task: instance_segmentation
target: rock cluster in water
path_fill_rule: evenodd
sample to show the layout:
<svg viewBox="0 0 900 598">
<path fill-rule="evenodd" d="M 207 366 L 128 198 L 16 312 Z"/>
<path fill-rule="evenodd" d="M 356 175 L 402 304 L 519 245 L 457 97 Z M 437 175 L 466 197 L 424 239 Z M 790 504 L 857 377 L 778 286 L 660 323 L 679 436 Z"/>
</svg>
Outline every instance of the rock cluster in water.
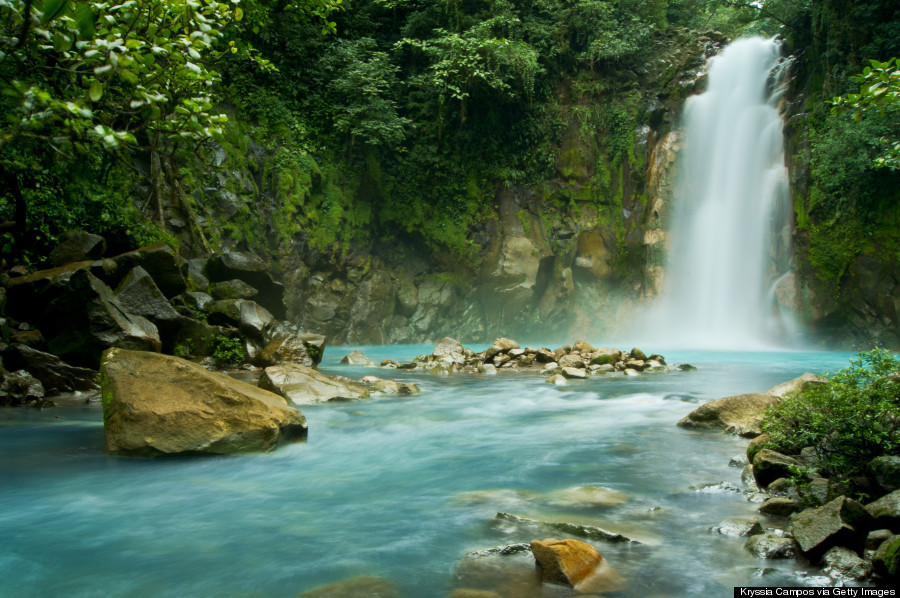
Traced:
<svg viewBox="0 0 900 598">
<path fill-rule="evenodd" d="M 506 338 L 498 338 L 488 349 L 478 352 L 465 347 L 457 340 L 444 337 L 430 354 L 420 355 L 413 362 L 402 363 L 392 360 L 386 360 L 380 364 L 383 368 L 417 370 L 439 375 L 449 375 L 457 372 L 489 375 L 507 371 L 522 371 L 544 374 L 548 383 L 565 384 L 567 380 L 588 378 L 592 375 L 619 374 L 629 376 L 635 376 L 642 372 L 667 371 L 668 367 L 663 356 L 656 354 L 647 355 L 637 347 L 629 351 L 607 348 L 596 348 L 582 340 L 556 349 L 528 347 L 522 348 L 516 341 Z M 361 363 L 365 356 L 352 354 L 345 357 L 346 363 Z M 688 369 L 692 366 L 683 364 L 679 369 Z"/>
<path fill-rule="evenodd" d="M 900 456 L 884 455 L 872 460 L 864 477 L 854 480 L 857 486 L 867 488 L 868 502 L 862 503 L 848 497 L 846 484 L 827 478 L 827 472 L 814 469 L 814 449 L 809 447 L 794 455 L 785 455 L 767 448 L 768 435 L 762 433 L 759 425 L 766 407 L 776 403 L 789 392 L 801 389 L 807 385 L 828 383 L 825 379 L 811 374 L 804 375 L 760 394 L 745 394 L 709 402 L 694 411 L 679 422 L 681 427 L 719 429 L 752 439 L 748 445 L 745 458 L 733 458 L 732 465 L 745 465 L 742 477 L 749 500 L 761 503 L 757 510 L 770 525 L 765 529 L 758 520 L 727 520 L 712 528 L 714 533 L 736 537 L 748 537 L 744 547 L 758 558 L 771 559 L 803 557 L 823 568 L 823 583 L 868 582 L 878 585 L 892 585 L 900 581 Z M 799 484 L 795 481 L 797 471 L 807 470 L 806 480 Z"/>
</svg>

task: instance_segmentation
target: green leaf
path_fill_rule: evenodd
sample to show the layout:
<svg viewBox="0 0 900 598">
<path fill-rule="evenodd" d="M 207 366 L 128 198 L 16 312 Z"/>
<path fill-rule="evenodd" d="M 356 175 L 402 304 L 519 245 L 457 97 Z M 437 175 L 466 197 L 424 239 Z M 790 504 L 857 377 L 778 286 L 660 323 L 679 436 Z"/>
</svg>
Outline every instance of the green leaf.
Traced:
<svg viewBox="0 0 900 598">
<path fill-rule="evenodd" d="M 60 15 L 66 6 L 67 0 L 45 0 L 44 5 L 44 9 L 42 17 L 44 23 L 48 22 Z"/>
<path fill-rule="evenodd" d="M 241 21 L 243 17 L 243 12 L 242 8 L 238 7 L 237 7 L 234 12 L 234 17 L 236 21 Z"/>
<path fill-rule="evenodd" d="M 89 96 L 92 102 L 97 102 L 102 98 L 103 94 L 103 86 L 100 81 L 95 79 L 91 84 L 89 90 Z"/>
<path fill-rule="evenodd" d="M 138 76 L 133 72 L 127 69 L 119 69 L 118 73 L 121 79 L 126 82 L 132 84 L 138 84 Z"/>
</svg>

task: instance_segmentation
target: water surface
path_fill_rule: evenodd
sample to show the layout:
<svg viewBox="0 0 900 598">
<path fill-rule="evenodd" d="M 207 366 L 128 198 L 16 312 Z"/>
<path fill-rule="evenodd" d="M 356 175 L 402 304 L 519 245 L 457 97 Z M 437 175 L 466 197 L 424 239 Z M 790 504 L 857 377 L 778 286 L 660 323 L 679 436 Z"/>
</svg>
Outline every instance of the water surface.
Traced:
<svg viewBox="0 0 900 598">
<path fill-rule="evenodd" d="M 849 353 L 743 353 L 665 352 L 670 363 L 689 361 L 698 371 L 598 378 L 559 389 L 530 374 L 436 377 L 337 364 L 349 348 L 329 348 L 321 369 L 329 374 L 394 376 L 417 381 L 423 394 L 412 398 L 374 398 L 366 401 L 302 408 L 309 422 L 309 440 L 266 454 L 234 457 L 149 460 L 114 458 L 104 454 L 100 406 L 63 406 L 48 410 L 0 409 L 0 597 L 291 597 L 316 586 L 363 574 L 385 577 L 409 597 L 443 597 L 460 584 L 479 583 L 458 567 L 466 551 L 535 539 L 532 531 L 494 522 L 498 510 L 523 515 L 587 520 L 645 541 L 641 547 L 595 544 L 631 585 L 621 596 L 729 596 L 734 585 L 788 585 L 802 582 L 802 572 L 815 573 L 804 561 L 764 562 L 745 554 L 741 540 L 712 536 L 707 529 L 727 518 L 756 516 L 755 506 L 737 492 L 696 490 L 709 482 L 740 487 L 740 468 L 728 467 L 729 458 L 743 452 L 746 442 L 728 436 L 680 429 L 674 424 L 701 402 L 733 394 L 762 391 L 807 371 L 819 373 L 845 367 Z M 559 499 L 561 490 L 587 485 L 600 486 L 625 494 L 628 500 L 613 506 L 579 506 Z M 408 359 L 432 347 L 360 347 L 372 359 Z M 543 596 L 567 595 L 547 587 Z"/>
</svg>

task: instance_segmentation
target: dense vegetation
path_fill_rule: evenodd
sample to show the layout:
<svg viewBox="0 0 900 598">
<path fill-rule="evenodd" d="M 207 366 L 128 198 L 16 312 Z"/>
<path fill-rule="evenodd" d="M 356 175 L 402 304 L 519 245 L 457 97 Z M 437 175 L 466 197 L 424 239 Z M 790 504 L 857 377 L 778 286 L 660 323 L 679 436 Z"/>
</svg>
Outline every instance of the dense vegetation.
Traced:
<svg viewBox="0 0 900 598">
<path fill-rule="evenodd" d="M 786 454 L 798 454 L 806 447 L 812 447 L 815 462 L 813 468 L 832 480 L 849 482 L 852 478 L 866 474 L 867 465 L 878 456 L 900 454 L 900 361 L 888 351 L 876 349 L 860 354 L 848 367 L 831 376 L 827 384 L 808 385 L 802 390 L 788 396 L 768 411 L 762 425 L 764 431 L 770 436 L 769 445 Z M 853 488 L 857 493 L 865 489 Z"/>
<path fill-rule="evenodd" d="M 635 130 L 651 118 L 628 81 L 647 64 L 655 38 L 676 28 L 715 28 L 733 36 L 750 33 L 781 34 L 801 58 L 795 94 L 807 94 L 801 126 L 807 137 L 791 150 L 795 172 L 809 173 L 793 183 L 802 251 L 821 283 L 837 292 L 860 252 L 896 262 L 900 253 L 896 228 L 900 221 L 895 145 L 898 128 L 896 67 L 887 62 L 863 73 L 870 59 L 885 61 L 900 54 L 900 9 L 887 0 L 769 0 L 761 4 L 731 0 L 261 0 L 131 0 L 122 3 L 61 0 L 0 0 L 0 108 L 5 116 L 0 126 L 0 220 L 6 220 L 0 250 L 9 265 L 25 260 L 37 265 L 62 231 L 74 227 L 102 233 L 123 247 L 173 235 L 196 251 L 231 244 L 267 252 L 299 241 L 328 252 L 343 242 L 411 240 L 462 264 L 471 263 L 479 251 L 470 229 L 492 211 L 497 188 L 516 184 L 537 185 L 586 156 L 560 155 L 561 136 L 573 117 L 595 136 L 593 180 L 580 193 L 547 196 L 564 210 L 589 201 L 610 221 L 620 218 L 622 190 L 614 174 L 623 160 L 632 160 L 636 179 L 641 177 Z M 631 269 L 642 258 L 621 251 L 611 266 Z M 884 73 L 883 88 L 870 87 Z"/>
</svg>

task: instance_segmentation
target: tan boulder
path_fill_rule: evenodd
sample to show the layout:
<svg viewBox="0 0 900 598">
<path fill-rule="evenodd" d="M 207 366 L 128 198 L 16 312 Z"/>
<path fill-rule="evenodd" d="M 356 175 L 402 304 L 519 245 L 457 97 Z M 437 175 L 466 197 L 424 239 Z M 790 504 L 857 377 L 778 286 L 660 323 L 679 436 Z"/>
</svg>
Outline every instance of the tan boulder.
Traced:
<svg viewBox="0 0 900 598">
<path fill-rule="evenodd" d="M 765 409 L 777 403 L 779 398 L 768 394 L 753 393 L 722 398 L 705 403 L 690 413 L 678 422 L 679 426 L 689 428 L 723 429 L 727 432 L 750 438 L 758 436 L 762 433 L 760 423 Z"/>
<path fill-rule="evenodd" d="M 285 363 L 280 365 L 267 367 L 258 382 L 260 388 L 274 393 L 286 399 L 296 405 L 305 405 L 323 403 L 334 400 L 352 400 L 363 399 L 369 397 L 369 391 L 361 385 L 333 379 L 326 376 L 311 368 L 295 363 Z"/>
<path fill-rule="evenodd" d="M 548 539 L 543 541 L 535 540 L 531 542 L 531 549 L 541 573 L 542 580 L 547 583 L 569 586 L 580 592 L 592 592 L 615 591 L 623 589 L 626 585 L 624 579 L 609 566 L 597 549 L 589 544 L 573 539 L 560 540 Z"/>
<path fill-rule="evenodd" d="M 114 348 L 105 351 L 101 365 L 102 399 L 107 450 L 114 454 L 141 456 L 192 454 L 223 454 L 273 450 L 279 441 L 305 437 L 307 429 L 305 417 L 281 397 L 222 374 L 208 371 L 197 364 L 175 357 L 155 353 Z"/>
<path fill-rule="evenodd" d="M 791 392 L 804 389 L 810 386 L 828 383 L 826 378 L 822 376 L 810 373 L 806 373 L 789 381 L 776 385 L 765 393 L 777 397 L 782 397 Z"/>
</svg>

